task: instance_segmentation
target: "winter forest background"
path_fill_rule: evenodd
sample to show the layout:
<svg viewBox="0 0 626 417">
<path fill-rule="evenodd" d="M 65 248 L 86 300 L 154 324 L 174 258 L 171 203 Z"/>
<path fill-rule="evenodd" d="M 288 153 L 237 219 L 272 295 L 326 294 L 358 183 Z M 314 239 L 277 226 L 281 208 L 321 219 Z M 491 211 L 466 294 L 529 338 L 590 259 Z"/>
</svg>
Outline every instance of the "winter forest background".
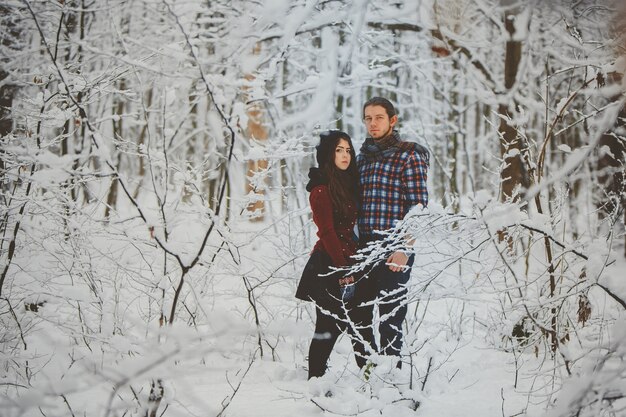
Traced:
<svg viewBox="0 0 626 417">
<path fill-rule="evenodd" d="M 344 0 L 3 0 L 0 4 L 0 136 L 1 208 L 0 231 L 0 416 L 407 416 L 626 416 L 626 323 L 624 74 L 626 63 L 619 1 L 418 0 L 394 1 Z M 326 377 L 306 383 L 306 358 L 315 310 L 292 297 L 315 237 L 305 186 L 319 132 L 333 127 L 348 131 L 358 148 L 365 137 L 360 108 L 373 95 L 385 96 L 398 105 L 401 135 L 430 148 L 429 210 L 414 212 L 394 233 L 410 232 L 418 237 L 410 293 L 402 378 L 389 378 L 381 365 L 366 383 L 353 362 L 348 337 L 340 339 Z"/>
</svg>

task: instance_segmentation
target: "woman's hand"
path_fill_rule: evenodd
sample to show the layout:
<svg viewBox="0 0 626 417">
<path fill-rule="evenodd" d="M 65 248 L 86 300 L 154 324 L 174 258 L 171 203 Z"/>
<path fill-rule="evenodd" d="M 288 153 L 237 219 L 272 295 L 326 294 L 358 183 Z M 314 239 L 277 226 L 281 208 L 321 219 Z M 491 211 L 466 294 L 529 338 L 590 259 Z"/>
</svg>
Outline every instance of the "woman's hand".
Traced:
<svg viewBox="0 0 626 417">
<path fill-rule="evenodd" d="M 340 287 L 344 287 L 351 284 L 354 284 L 354 279 L 353 275 L 348 277 L 341 278 L 340 277 L 339 282 Z"/>
<path fill-rule="evenodd" d="M 339 279 L 340 293 L 341 300 L 346 301 L 350 300 L 354 296 L 355 292 L 354 281 L 355 283 L 354 276 L 349 276 Z"/>
</svg>

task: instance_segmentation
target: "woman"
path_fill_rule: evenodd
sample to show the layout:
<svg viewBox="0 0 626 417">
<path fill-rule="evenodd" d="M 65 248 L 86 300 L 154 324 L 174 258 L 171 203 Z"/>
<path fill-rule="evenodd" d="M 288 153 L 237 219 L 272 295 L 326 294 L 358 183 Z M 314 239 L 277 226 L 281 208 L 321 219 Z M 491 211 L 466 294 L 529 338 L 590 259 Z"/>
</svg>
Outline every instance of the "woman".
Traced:
<svg viewBox="0 0 626 417">
<path fill-rule="evenodd" d="M 368 345 L 373 348 L 372 309 L 367 307 L 357 307 L 361 298 L 359 293 L 355 291 L 355 283 L 354 276 L 346 276 L 341 271 L 331 272 L 329 266 L 338 268 L 348 266 L 354 261 L 349 257 L 356 253 L 357 244 L 352 235 L 357 216 L 358 200 L 358 172 L 355 152 L 350 138 L 346 133 L 335 130 L 320 134 L 320 143 L 316 148 L 316 157 L 320 168 L 311 168 L 307 188 L 314 221 L 318 229 L 318 238 L 299 285 L 296 297 L 305 300 L 313 300 L 316 304 L 316 316 L 315 333 L 309 349 L 309 378 L 322 376 L 327 368 L 327 362 L 337 339 L 345 329 L 349 331 L 355 352 L 356 362 L 360 368 L 366 365 Z"/>
</svg>

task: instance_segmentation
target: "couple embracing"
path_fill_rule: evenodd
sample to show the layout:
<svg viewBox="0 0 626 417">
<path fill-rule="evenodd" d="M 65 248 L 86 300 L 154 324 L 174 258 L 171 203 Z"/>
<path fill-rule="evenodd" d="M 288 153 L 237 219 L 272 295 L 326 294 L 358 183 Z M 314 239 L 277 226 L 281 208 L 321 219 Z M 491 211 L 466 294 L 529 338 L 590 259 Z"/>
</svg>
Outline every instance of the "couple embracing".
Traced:
<svg viewBox="0 0 626 417">
<path fill-rule="evenodd" d="M 330 131 L 320 135 L 320 143 L 316 148 L 316 156 L 319 167 L 310 170 L 307 189 L 310 193 L 310 203 L 319 238 L 304 271 L 296 294 L 297 298 L 314 301 L 316 305 L 315 333 L 309 348 L 309 378 L 322 376 L 326 372 L 327 363 L 337 338 L 345 331 L 349 333 L 355 353 L 357 366 L 365 368 L 371 353 L 399 357 L 402 346 L 402 324 L 407 314 L 405 285 L 409 278 L 414 256 L 410 249 L 412 242 L 407 240 L 407 250 L 387 253 L 384 262 L 368 266 L 364 274 L 346 276 L 344 271 L 334 271 L 328 267 L 345 268 L 356 262 L 351 257 L 359 248 L 383 238 L 377 231 L 390 230 L 414 206 L 420 204 L 425 207 L 428 201 L 426 183 L 428 164 L 428 151 L 416 143 L 401 141 L 395 127 L 399 119 L 392 103 L 385 98 L 375 97 L 364 103 L 363 118 L 368 134 L 357 158 L 350 136 L 340 131 Z M 379 324 L 379 344 L 375 342 L 374 321 L 374 305 L 378 306 Z M 357 222 L 359 235 L 357 239 L 353 231 Z"/>
</svg>

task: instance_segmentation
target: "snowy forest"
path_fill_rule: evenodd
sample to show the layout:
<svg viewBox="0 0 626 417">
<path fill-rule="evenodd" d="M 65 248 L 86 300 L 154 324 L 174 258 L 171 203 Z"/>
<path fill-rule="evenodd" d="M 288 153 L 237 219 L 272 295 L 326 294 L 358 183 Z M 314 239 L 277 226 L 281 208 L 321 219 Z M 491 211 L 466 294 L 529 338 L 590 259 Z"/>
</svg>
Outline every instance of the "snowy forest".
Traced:
<svg viewBox="0 0 626 417">
<path fill-rule="evenodd" d="M 625 105 L 626 19 L 620 0 L 1 0 L 0 5 L 0 237 L 0 415 L 4 417 L 222 416 L 626 417 L 626 114 Z M 405 324 L 402 379 L 389 378 L 380 366 L 367 381 L 358 373 L 347 334 L 338 341 L 325 377 L 306 381 L 306 358 L 315 316 L 314 306 L 293 296 L 317 235 L 305 187 L 321 131 L 338 128 L 349 133 L 358 151 L 366 136 L 362 104 L 372 96 L 388 97 L 398 108 L 400 135 L 429 149 L 428 208 L 411 212 L 390 235 L 409 234 L 416 237 Z M 364 262 L 378 256 L 374 250 L 359 256 Z"/>
</svg>

